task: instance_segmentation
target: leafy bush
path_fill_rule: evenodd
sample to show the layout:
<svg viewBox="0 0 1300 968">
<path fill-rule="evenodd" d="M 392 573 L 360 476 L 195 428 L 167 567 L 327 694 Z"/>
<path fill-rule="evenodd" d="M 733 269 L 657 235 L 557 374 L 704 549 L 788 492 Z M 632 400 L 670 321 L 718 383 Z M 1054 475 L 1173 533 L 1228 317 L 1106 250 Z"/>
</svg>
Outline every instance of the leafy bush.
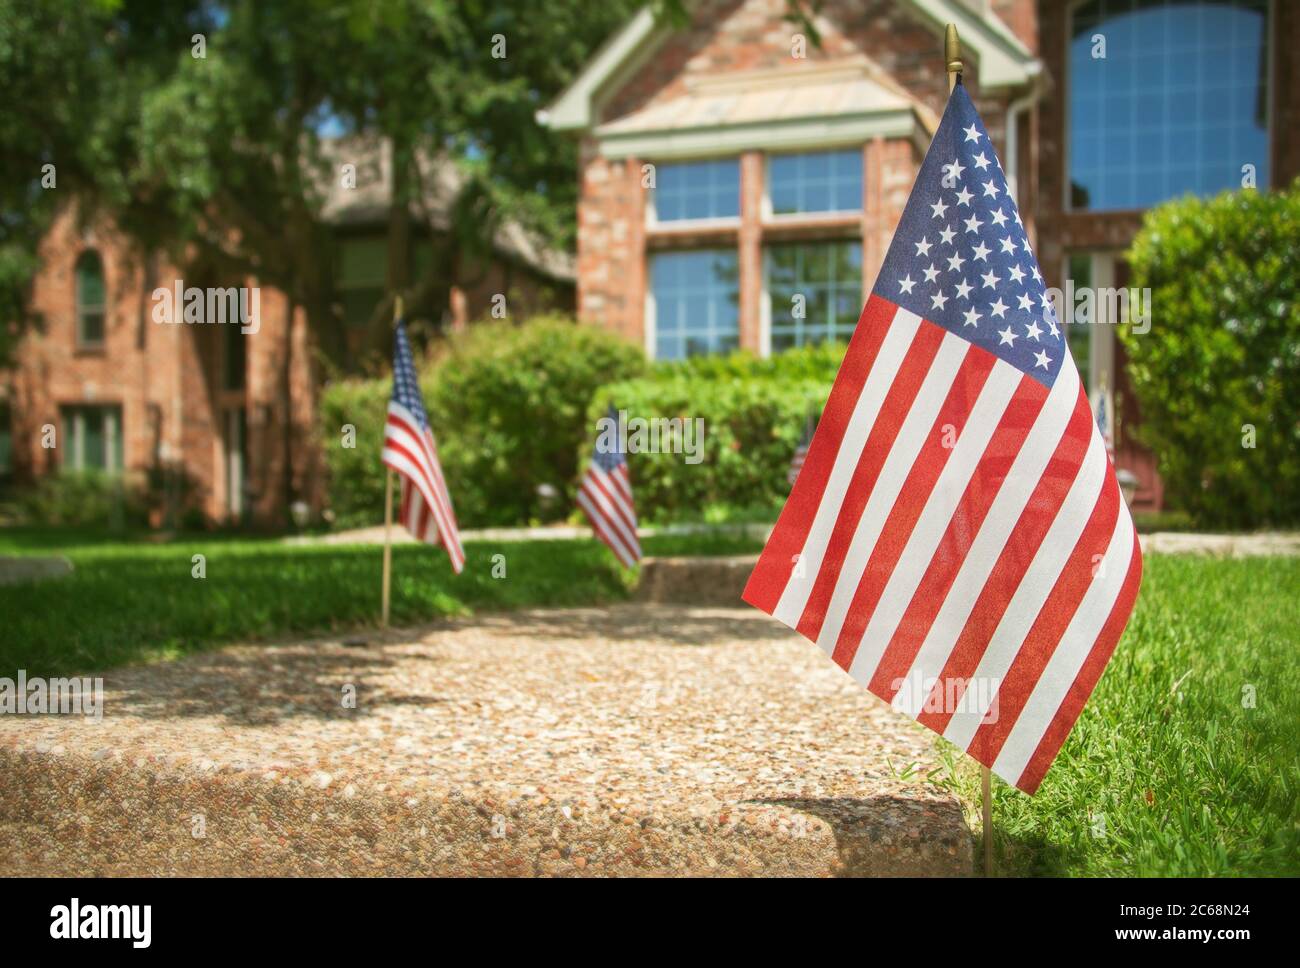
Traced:
<svg viewBox="0 0 1300 968">
<path fill-rule="evenodd" d="M 1250 191 L 1173 202 L 1150 211 L 1129 255 L 1135 287 L 1151 289 L 1151 330 L 1143 335 L 1121 326 L 1120 337 L 1129 355 L 1129 371 L 1143 414 L 1137 436 L 1155 452 L 1170 499 L 1203 526 L 1246 527 L 1300 522 L 1300 180 L 1288 191 L 1262 194 Z M 1245 446 L 1252 426 L 1255 446 Z"/>
<path fill-rule="evenodd" d="M 689 465 L 681 453 L 635 453 L 628 456 L 639 516 L 644 521 L 687 520 L 774 519 L 789 490 L 787 473 L 809 411 L 819 412 L 829 393 L 832 376 L 821 379 L 785 379 L 772 375 L 743 379 L 714 379 L 709 366 L 660 369 L 655 376 L 603 387 L 592 404 L 582 458 L 589 458 L 595 435 L 595 421 L 605 414 L 609 405 L 627 411 L 629 418 L 704 418 L 703 461 Z M 725 371 L 729 357 L 717 361 Z"/>
<path fill-rule="evenodd" d="M 598 327 L 577 325 L 565 317 L 546 316 L 519 326 L 502 323 L 478 323 L 439 346 L 431 366 L 422 368 L 421 385 L 457 516 L 461 526 L 511 525 L 566 517 L 572 508 L 580 445 L 588 437 L 584 417 L 593 395 L 602 384 L 639 375 L 646 370 L 642 351 Z M 333 511 L 339 524 L 375 523 L 383 508 L 384 469 L 378 461 L 390 381 L 346 381 L 327 388 L 321 406 Z M 356 426 L 355 448 L 344 447 L 340 429 L 347 423 Z"/>
<path fill-rule="evenodd" d="M 18 494 L 16 502 L 19 517 L 33 523 L 63 526 L 109 526 L 121 528 L 145 525 L 147 517 L 144 493 L 139 484 L 119 476 L 93 471 L 51 474 Z"/>
<path fill-rule="evenodd" d="M 660 362 L 654 365 L 654 374 L 666 378 L 681 376 L 689 379 L 746 380 L 767 378 L 788 381 L 811 380 L 832 383 L 846 352 L 847 344 L 840 342 L 825 342 L 786 351 L 762 359 L 746 351 L 739 351 L 726 355 L 703 355 L 690 357 L 685 360 Z"/>
</svg>

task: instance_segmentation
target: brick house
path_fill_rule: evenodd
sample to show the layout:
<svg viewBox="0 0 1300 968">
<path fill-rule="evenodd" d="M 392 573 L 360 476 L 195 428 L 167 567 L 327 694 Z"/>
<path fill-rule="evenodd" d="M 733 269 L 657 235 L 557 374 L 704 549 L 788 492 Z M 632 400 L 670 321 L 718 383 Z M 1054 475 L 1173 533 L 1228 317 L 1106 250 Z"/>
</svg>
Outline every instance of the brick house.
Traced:
<svg viewBox="0 0 1300 968">
<path fill-rule="evenodd" d="M 690 5 L 690 25 L 674 30 L 643 10 L 610 39 L 539 120 L 580 139 L 577 281 L 578 315 L 643 345 L 657 359 L 743 347 L 763 355 L 813 340 L 849 335 L 878 270 L 948 93 L 942 55 L 943 25 L 956 22 L 963 44 L 964 80 L 989 130 L 1049 286 L 1123 287 L 1129 280 L 1123 256 L 1147 208 L 1172 197 L 1239 187 L 1249 164 L 1261 189 L 1287 184 L 1300 173 L 1300 61 L 1300 5 L 1266 0 L 824 0 L 815 19 L 822 46 L 807 44 L 787 18 L 787 0 L 702 0 Z M 1138 477 L 1135 506 L 1159 510 L 1163 496 L 1153 457 L 1132 441 L 1131 429 L 1141 418 L 1111 325 L 1074 325 L 1068 331 L 1072 352 L 1093 395 L 1108 394 L 1115 419 L 1116 464 Z M 795 294 L 805 296 L 806 316 L 791 312 Z"/>
<path fill-rule="evenodd" d="M 297 501 L 319 510 L 324 496 L 320 448 L 316 444 L 322 336 L 344 347 L 344 361 L 374 336 L 366 326 L 388 291 L 385 278 L 391 168 L 387 146 L 362 144 L 339 152 L 356 166 L 355 186 L 331 182 L 322 211 L 337 243 L 330 279 L 342 332 L 324 335 L 284 293 L 251 279 L 184 278 L 184 287 L 257 287 L 257 326 L 159 324 L 153 292 L 172 288 L 183 274 L 160 255 L 141 255 L 104 219 L 84 224 L 71 203 L 60 212 L 39 247 L 41 268 L 31 283 L 30 305 L 40 324 L 22 336 L 9 371 L 0 371 L 0 476 L 21 484 L 61 469 L 121 472 L 148 489 L 154 524 L 196 514 L 210 522 L 282 525 Z M 488 314 L 495 294 L 506 295 L 512 316 L 550 308 L 572 310 L 573 260 L 541 246 L 516 223 L 500 225 L 488 255 L 474 258 L 457 251 L 449 236 L 450 209 L 461 184 L 453 166 L 422 161 L 424 197 L 412 205 L 411 254 L 413 281 L 428 279 L 430 296 L 415 314 L 453 328 Z"/>
</svg>

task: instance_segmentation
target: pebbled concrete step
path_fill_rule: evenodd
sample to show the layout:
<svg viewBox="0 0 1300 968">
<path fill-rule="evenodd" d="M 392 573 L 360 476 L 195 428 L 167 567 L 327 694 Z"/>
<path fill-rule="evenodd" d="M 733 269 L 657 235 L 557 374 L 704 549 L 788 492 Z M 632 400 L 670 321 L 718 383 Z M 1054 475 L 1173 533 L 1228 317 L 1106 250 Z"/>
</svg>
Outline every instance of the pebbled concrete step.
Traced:
<svg viewBox="0 0 1300 968">
<path fill-rule="evenodd" d="M 170 663 L 107 673 L 103 722 L 51 716 L 0 717 L 0 875 L 87 874 L 662 876 L 970 874 L 972 840 L 956 798 L 921 778 L 936 765 L 931 737 L 862 690 L 810 644 L 750 609 L 682 608 L 632 604 L 613 608 L 519 612 L 391 633 L 366 649 L 319 640 L 274 647 L 235 647 Z"/>
</svg>

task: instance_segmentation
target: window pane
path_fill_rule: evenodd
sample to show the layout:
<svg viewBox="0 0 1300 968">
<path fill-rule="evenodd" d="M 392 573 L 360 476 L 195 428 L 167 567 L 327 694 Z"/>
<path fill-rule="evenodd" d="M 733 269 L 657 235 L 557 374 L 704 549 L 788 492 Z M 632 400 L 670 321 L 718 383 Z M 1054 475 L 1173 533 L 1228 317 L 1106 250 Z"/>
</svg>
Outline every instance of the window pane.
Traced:
<svg viewBox="0 0 1300 968">
<path fill-rule="evenodd" d="M 95 344 L 102 343 L 104 335 L 104 313 L 106 293 L 101 259 L 95 251 L 86 251 L 77 261 L 75 272 L 75 288 L 78 343 Z"/>
<path fill-rule="evenodd" d="M 862 153 L 857 148 L 840 151 L 770 156 L 768 168 L 769 185 L 768 191 L 773 213 L 777 215 L 829 211 L 859 211 L 862 207 Z"/>
<path fill-rule="evenodd" d="M 1254 165 L 1259 186 L 1269 184 L 1265 76 L 1266 0 L 1091 0 L 1077 7 L 1073 20 L 1069 69 L 1069 168 L 1071 205 L 1076 209 L 1107 210 L 1148 207 L 1188 191 L 1204 194 L 1240 187 L 1243 165 Z M 1105 37 L 1105 57 L 1094 56 L 1096 34 Z"/>
<path fill-rule="evenodd" d="M 656 354 L 659 359 L 675 359 L 690 355 L 715 352 L 726 352 L 738 346 L 738 262 L 736 252 L 730 248 L 656 254 L 650 262 L 651 282 L 655 308 Z"/>
<path fill-rule="evenodd" d="M 851 336 L 862 309 L 861 243 L 845 242 L 784 244 L 770 246 L 765 250 L 767 282 L 771 309 L 771 348 L 774 353 L 795 346 L 822 342 L 827 339 L 846 339 Z"/>
<path fill-rule="evenodd" d="M 740 191 L 739 159 L 732 158 L 710 161 L 656 164 L 654 202 L 656 219 L 661 222 L 679 220 L 733 218 L 739 215 Z"/>
</svg>

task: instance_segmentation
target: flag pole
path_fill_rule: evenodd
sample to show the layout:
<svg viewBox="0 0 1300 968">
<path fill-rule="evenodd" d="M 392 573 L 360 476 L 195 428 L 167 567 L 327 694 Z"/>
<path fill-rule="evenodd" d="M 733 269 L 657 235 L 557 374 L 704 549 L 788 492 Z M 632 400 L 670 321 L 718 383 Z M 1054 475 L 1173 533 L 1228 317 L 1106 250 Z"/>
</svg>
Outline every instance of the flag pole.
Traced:
<svg viewBox="0 0 1300 968">
<path fill-rule="evenodd" d="M 992 876 L 993 870 L 992 835 L 992 779 L 990 767 L 981 764 L 982 824 L 984 851 L 984 876 Z M 945 29 L 944 54 L 950 95 L 954 89 L 963 67 L 960 42 L 956 25 L 948 22 Z"/>
<path fill-rule="evenodd" d="M 389 623 L 391 578 L 391 531 L 394 475 L 391 468 L 386 468 L 384 541 L 382 571 L 381 610 L 381 628 L 387 628 Z M 395 296 L 393 323 L 395 327 L 402 317 L 404 306 L 402 295 Z"/>
</svg>

